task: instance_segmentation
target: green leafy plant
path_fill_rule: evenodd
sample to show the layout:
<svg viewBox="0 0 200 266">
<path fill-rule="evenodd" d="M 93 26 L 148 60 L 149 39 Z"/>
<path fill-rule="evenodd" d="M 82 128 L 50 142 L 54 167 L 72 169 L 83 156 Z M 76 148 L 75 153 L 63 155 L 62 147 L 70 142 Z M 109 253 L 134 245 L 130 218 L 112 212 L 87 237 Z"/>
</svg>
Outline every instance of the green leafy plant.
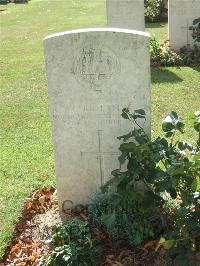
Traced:
<svg viewBox="0 0 200 266">
<path fill-rule="evenodd" d="M 145 239 L 155 236 L 154 226 L 158 225 L 157 231 L 162 230 L 160 223 L 162 220 L 159 211 L 155 211 L 154 202 L 148 202 L 148 193 L 145 194 L 145 189 L 141 187 L 139 183 L 138 184 L 137 191 L 132 191 L 125 189 L 120 194 L 117 189 L 110 186 L 106 189 L 104 187 L 104 194 L 98 193 L 90 205 L 89 210 L 92 216 L 95 220 L 102 228 L 104 230 L 109 233 L 110 238 L 115 240 L 119 240 L 119 239 L 127 241 L 132 244 L 139 244 Z M 143 205 L 147 206 L 148 205 L 150 209 L 142 207 Z M 112 174 L 118 175 L 117 172 Z M 152 216 L 152 210 L 154 210 L 153 214 Z"/>
<path fill-rule="evenodd" d="M 156 174 L 154 156 L 153 152 L 150 148 L 150 140 L 141 127 L 137 128 L 126 135 L 118 137 L 119 141 L 123 139 L 124 143 L 120 145 L 121 156 L 119 158 L 120 164 L 124 164 L 128 160 L 126 167 L 128 168 L 125 172 L 120 169 L 112 171 L 113 179 L 102 188 L 102 192 L 92 203 L 90 209 L 91 213 L 95 215 L 95 219 L 110 234 L 111 238 L 124 239 L 128 240 L 131 244 L 139 244 L 146 238 L 159 236 L 166 225 L 165 218 L 160 211 L 160 207 L 162 204 L 162 199 L 159 194 L 154 193 L 152 185 L 147 180 L 151 175 Z M 122 115 L 123 119 L 128 119 L 137 126 L 139 126 L 138 119 L 145 120 L 145 114 L 143 110 L 137 110 L 131 115 L 128 109 L 124 109 Z M 127 141 L 133 139 L 136 141 L 129 142 Z"/>
<path fill-rule="evenodd" d="M 125 165 L 126 170 L 118 169 L 112 172 L 113 177 L 101 190 L 94 199 L 89 209 L 95 220 L 110 234 L 111 238 L 122 239 L 128 240 L 131 244 L 137 244 L 148 238 L 152 237 L 156 238 L 162 235 L 167 238 L 162 238 L 162 244 L 168 247 L 183 247 L 187 250 L 192 248 L 198 250 L 199 246 L 200 220 L 199 210 L 200 190 L 200 156 L 199 152 L 200 138 L 200 111 L 195 114 L 190 114 L 188 121 L 193 127 L 197 133 L 197 141 L 196 145 L 192 145 L 184 141 L 178 140 L 176 135 L 184 134 L 185 123 L 179 118 L 176 112 L 172 111 L 163 122 L 162 127 L 165 137 L 159 137 L 154 140 L 150 140 L 140 123 L 145 120 L 145 112 L 142 110 L 135 110 L 133 114 L 126 107 L 122 112 L 122 117 L 134 124 L 133 130 L 125 135 L 118 137 L 118 139 L 123 141 L 119 148 L 121 152 L 119 159 L 120 165 Z M 169 200 L 163 195 L 167 193 L 171 202 L 176 199 L 177 203 L 172 206 L 166 204 Z"/>
<path fill-rule="evenodd" d="M 157 41 L 154 36 L 150 41 L 150 46 L 151 62 L 152 66 L 180 66 L 199 65 L 200 63 L 200 49 L 196 44 L 192 47 L 185 47 L 181 48 L 179 52 L 174 51 L 170 46 L 168 41 L 167 41 L 160 45 L 158 41 Z"/>
<path fill-rule="evenodd" d="M 180 260 L 187 265 L 197 265 L 195 264 L 187 264 L 189 261 L 187 256 L 187 251 L 193 252 L 196 251 L 200 252 L 200 151 L 200 110 L 196 114 L 190 113 L 189 116 L 188 123 L 192 125 L 198 136 L 197 139 L 196 146 L 192 146 L 192 145 L 182 141 L 177 142 L 172 146 L 177 148 L 182 152 L 173 164 L 169 170 L 173 172 L 173 174 L 176 178 L 174 183 L 176 192 L 180 200 L 180 206 L 176 207 L 170 215 L 170 219 L 172 223 L 172 228 L 162 243 L 165 248 L 170 250 L 169 254 L 177 258 L 175 260 Z M 165 127 L 166 134 L 174 136 L 176 131 L 174 124 L 179 119 L 175 116 L 173 121 L 166 122 Z M 193 152 L 190 156 L 187 156 L 187 151 Z"/>
<path fill-rule="evenodd" d="M 167 41 L 160 45 L 154 36 L 150 41 L 150 48 L 151 60 L 151 64 L 154 66 L 169 66 L 182 65 L 182 59 L 180 55 L 171 49 L 170 44 L 169 46 L 169 41 Z"/>
<path fill-rule="evenodd" d="M 181 48 L 179 53 L 181 58 L 182 63 L 180 64 L 183 65 L 200 65 L 200 48 L 196 45 L 192 46 L 194 47 L 185 47 Z"/>
<path fill-rule="evenodd" d="M 43 263 L 44 266 L 60 266 L 65 265 L 72 266 L 83 265 L 81 266 L 89 265 L 93 265 L 93 262 L 98 260 L 99 256 L 101 253 L 101 249 L 97 244 L 96 240 L 92 238 L 88 224 L 88 223 L 79 219 L 75 219 L 70 221 L 64 225 L 57 225 L 54 229 L 54 233 L 52 237 L 51 242 L 54 248 L 52 253 Z"/>
<path fill-rule="evenodd" d="M 193 21 L 193 25 L 189 27 L 189 30 L 193 31 L 192 32 L 192 36 L 195 41 L 196 42 L 200 42 L 200 17 L 198 18 Z"/>
<path fill-rule="evenodd" d="M 145 20 L 148 22 L 157 22 L 162 20 L 162 15 L 165 10 L 165 1 L 163 0 L 145 0 L 144 5 L 145 3 Z"/>
</svg>

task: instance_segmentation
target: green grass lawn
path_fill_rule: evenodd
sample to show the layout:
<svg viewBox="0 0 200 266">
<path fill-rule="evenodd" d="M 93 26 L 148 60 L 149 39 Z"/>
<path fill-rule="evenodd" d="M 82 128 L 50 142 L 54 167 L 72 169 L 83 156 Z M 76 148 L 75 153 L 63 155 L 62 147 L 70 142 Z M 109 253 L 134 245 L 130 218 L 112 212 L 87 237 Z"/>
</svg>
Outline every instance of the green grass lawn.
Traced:
<svg viewBox="0 0 200 266">
<path fill-rule="evenodd" d="M 58 1 L 38 0 L 31 0 L 28 4 L 0 6 L 1 26 L 1 59 L 0 63 L 1 69 L 1 88 L 0 109 L 1 123 L 0 127 L 1 143 L 0 198 L 0 258 L 12 235 L 14 225 L 18 218 L 25 198 L 29 196 L 33 190 L 39 187 L 55 184 L 55 178 L 52 148 L 50 125 L 48 113 L 47 92 L 45 77 L 42 40 L 46 35 L 65 30 L 75 28 L 94 26 L 104 26 L 106 22 L 105 0 L 62 0 Z M 194 111 L 199 108 L 200 88 L 200 68 L 193 68 L 184 67 L 178 68 L 152 69 L 152 131 L 154 136 L 160 133 L 160 121 L 170 110 L 175 109 L 183 116 L 187 111 Z M 167 38 L 167 23 L 163 24 L 152 24 L 147 26 L 147 31 L 154 33 L 161 43 Z M 192 134 L 189 130 L 188 135 L 192 140 Z"/>
<path fill-rule="evenodd" d="M 146 26 L 146 31 L 149 32 L 152 37 L 155 36 L 156 38 L 159 42 L 159 43 L 163 43 L 164 41 L 168 39 L 168 24 L 165 22 L 161 22 L 163 23 L 150 23 L 147 25 Z"/>
</svg>

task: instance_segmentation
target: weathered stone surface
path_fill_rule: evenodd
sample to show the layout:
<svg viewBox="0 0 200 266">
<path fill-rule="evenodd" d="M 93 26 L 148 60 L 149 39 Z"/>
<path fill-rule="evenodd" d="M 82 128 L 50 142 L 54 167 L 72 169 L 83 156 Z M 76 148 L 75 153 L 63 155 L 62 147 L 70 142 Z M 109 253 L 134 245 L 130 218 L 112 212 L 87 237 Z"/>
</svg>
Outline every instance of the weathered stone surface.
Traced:
<svg viewBox="0 0 200 266">
<path fill-rule="evenodd" d="M 144 0 L 107 0 L 107 26 L 110 27 L 114 27 L 121 28 L 138 30 L 143 31 L 145 30 L 144 8 Z"/>
<path fill-rule="evenodd" d="M 189 30 L 189 28 L 192 24 L 194 19 L 196 19 L 200 17 L 200 0 L 169 0 L 168 2 L 169 6 L 168 8 L 169 16 L 168 14 L 169 22 L 169 38 L 171 47 L 176 50 L 179 50 L 181 47 L 194 44 L 194 41 L 192 37 L 192 31 Z"/>
<path fill-rule="evenodd" d="M 70 31 L 48 36 L 44 41 L 48 85 L 49 105 L 52 123 L 58 195 L 60 200 L 60 206 L 64 206 L 65 211 L 78 204 L 84 204 L 88 202 L 93 192 L 110 178 L 112 169 L 120 168 L 117 160 L 119 143 L 117 139 L 118 135 L 126 134 L 131 128 L 130 123 L 121 118 L 121 109 L 128 106 L 131 110 L 142 108 L 147 112 L 147 119 L 144 126 L 147 133 L 150 134 L 150 69 L 149 46 L 149 37 L 147 33 L 120 29 L 101 29 L 90 29 Z"/>
</svg>

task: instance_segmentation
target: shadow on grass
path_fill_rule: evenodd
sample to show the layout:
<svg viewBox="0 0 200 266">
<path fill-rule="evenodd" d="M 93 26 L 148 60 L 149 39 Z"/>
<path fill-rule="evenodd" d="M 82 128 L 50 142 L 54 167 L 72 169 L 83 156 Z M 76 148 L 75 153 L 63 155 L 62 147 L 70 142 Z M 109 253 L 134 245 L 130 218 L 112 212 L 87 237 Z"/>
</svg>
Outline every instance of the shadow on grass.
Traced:
<svg viewBox="0 0 200 266">
<path fill-rule="evenodd" d="M 154 23 L 146 23 L 145 27 L 147 28 L 145 29 L 152 28 L 161 28 L 165 27 L 167 22 L 156 22 Z"/>
<path fill-rule="evenodd" d="M 158 68 L 152 67 L 151 70 L 152 83 L 175 83 L 182 82 L 183 80 L 175 74 L 168 69 L 162 68 Z"/>
<path fill-rule="evenodd" d="M 198 72 L 200 72 L 200 67 L 192 67 L 192 69 Z"/>
</svg>

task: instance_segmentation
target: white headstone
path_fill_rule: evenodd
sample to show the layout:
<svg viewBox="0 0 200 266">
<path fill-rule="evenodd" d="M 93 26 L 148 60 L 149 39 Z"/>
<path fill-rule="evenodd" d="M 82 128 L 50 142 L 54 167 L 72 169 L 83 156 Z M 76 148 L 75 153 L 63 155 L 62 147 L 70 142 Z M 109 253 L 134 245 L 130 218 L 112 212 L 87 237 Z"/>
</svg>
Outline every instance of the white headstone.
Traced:
<svg viewBox="0 0 200 266">
<path fill-rule="evenodd" d="M 146 133 L 150 134 L 150 68 L 149 45 L 149 34 L 141 32 L 119 29 L 106 28 L 75 30 L 52 35 L 44 39 L 46 66 L 48 84 L 49 104 L 53 130 L 53 136 L 58 195 L 60 200 L 60 206 L 72 207 L 78 204 L 87 204 L 94 192 L 111 177 L 111 170 L 119 168 L 118 157 L 118 149 L 120 142 L 116 139 L 120 135 L 125 134 L 132 128 L 129 122 L 121 118 L 121 110 L 128 106 L 131 110 L 143 108 L 147 114 L 145 126 Z"/>
<path fill-rule="evenodd" d="M 110 27 L 115 27 L 119 28 L 132 29 L 142 31 L 146 30 L 145 29 L 144 8 L 144 0 L 107 0 L 107 26 Z"/>
<path fill-rule="evenodd" d="M 178 50 L 182 47 L 184 46 L 193 45 L 194 41 L 192 37 L 192 31 L 188 28 L 193 25 L 192 24 L 194 19 L 196 19 L 200 17 L 200 0 L 169 0 L 169 5 L 168 9 L 169 15 L 168 14 L 169 24 L 169 36 L 170 44 L 173 49 Z"/>
</svg>

